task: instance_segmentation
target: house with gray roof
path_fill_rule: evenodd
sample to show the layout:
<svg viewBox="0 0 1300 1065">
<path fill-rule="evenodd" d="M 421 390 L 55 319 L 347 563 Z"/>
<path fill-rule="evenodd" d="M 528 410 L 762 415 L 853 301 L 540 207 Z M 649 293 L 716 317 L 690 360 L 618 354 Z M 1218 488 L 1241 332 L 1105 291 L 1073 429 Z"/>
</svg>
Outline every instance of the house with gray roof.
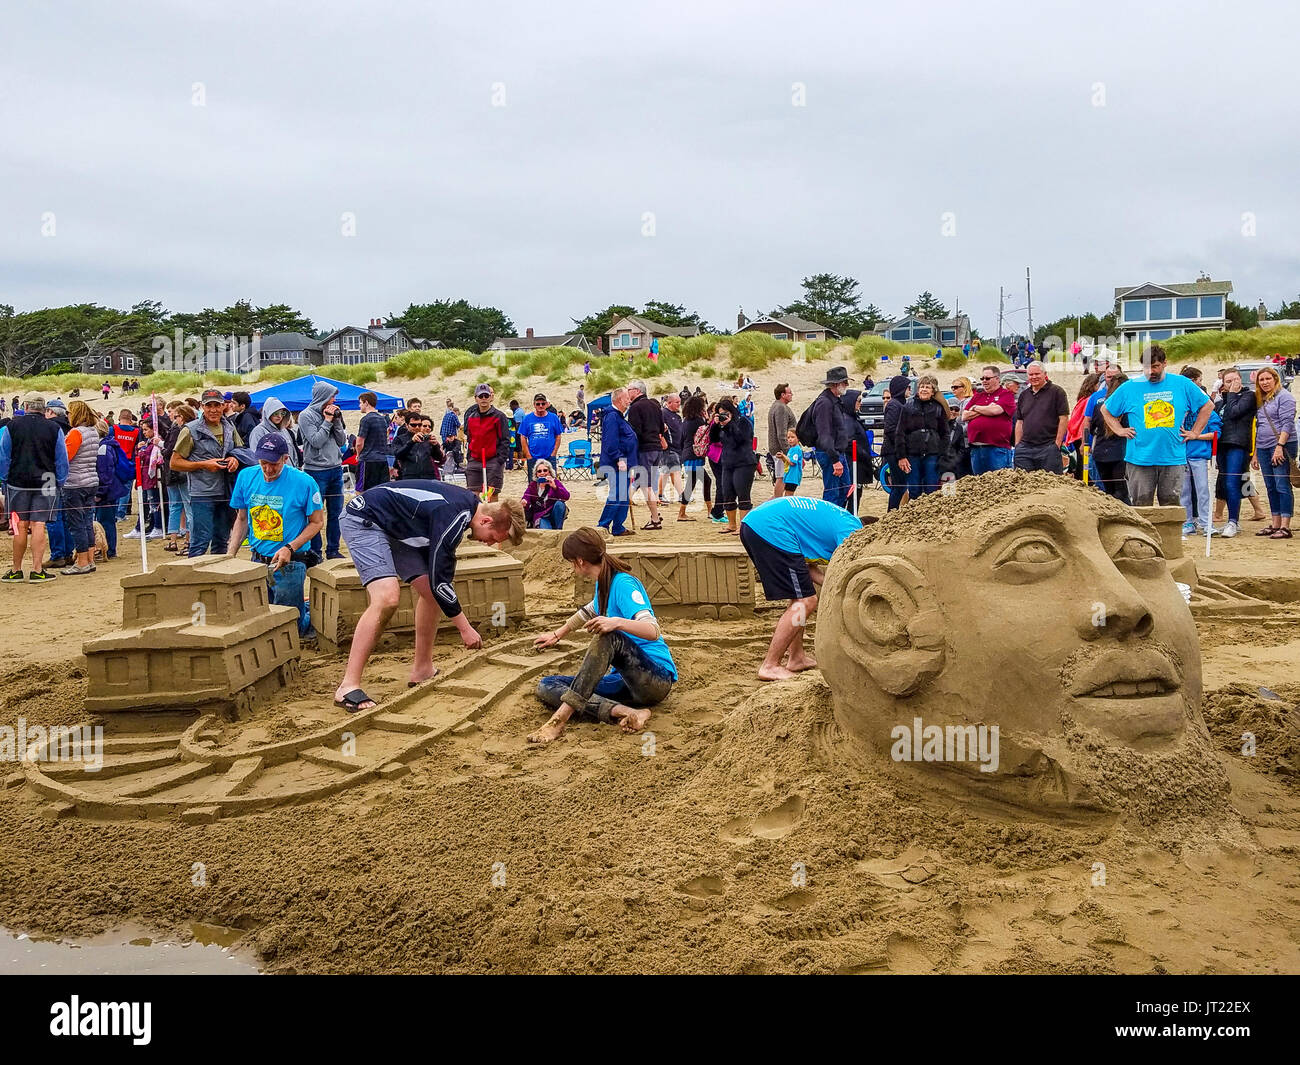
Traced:
<svg viewBox="0 0 1300 1065">
<path fill-rule="evenodd" d="M 649 352 L 651 341 L 666 337 L 691 337 L 701 335 L 698 326 L 676 327 L 667 326 L 639 315 L 628 315 L 615 321 L 605 334 L 608 339 L 607 349 L 610 354 L 630 354 L 639 351 Z"/>
<path fill-rule="evenodd" d="M 524 337 L 498 337 L 488 346 L 487 351 L 532 351 L 550 347 L 572 347 L 583 351 L 589 355 L 594 354 L 592 344 L 584 334 L 567 334 L 536 336 L 533 327 L 528 327 Z"/>
<path fill-rule="evenodd" d="M 764 332 L 776 339 L 795 342 L 806 341 L 821 341 L 830 338 L 838 338 L 840 334 L 827 326 L 789 314 L 774 314 L 760 315 L 752 320 L 745 318 L 743 310 L 738 314 L 737 334 L 744 332 Z"/>
<path fill-rule="evenodd" d="M 969 318 L 966 314 L 942 319 L 925 319 L 915 316 L 907 316 L 898 320 L 877 325 L 872 331 L 873 335 L 882 336 L 889 340 L 901 343 L 917 343 L 943 347 L 963 347 L 971 337 Z"/>
<path fill-rule="evenodd" d="M 326 364 L 354 365 L 362 363 L 383 361 L 420 346 L 403 327 L 384 327 L 382 319 L 372 319 L 367 327 L 346 326 L 329 334 L 321 342 Z M 420 341 L 428 347 L 442 347 L 439 341 Z"/>
<path fill-rule="evenodd" d="M 1184 333 L 1211 330 L 1225 331 L 1227 327 L 1227 298 L 1233 290 L 1232 282 L 1206 280 L 1188 283 L 1166 284 L 1146 283 L 1136 286 L 1116 287 L 1114 291 L 1116 319 L 1121 341 L 1142 346 Z"/>
</svg>

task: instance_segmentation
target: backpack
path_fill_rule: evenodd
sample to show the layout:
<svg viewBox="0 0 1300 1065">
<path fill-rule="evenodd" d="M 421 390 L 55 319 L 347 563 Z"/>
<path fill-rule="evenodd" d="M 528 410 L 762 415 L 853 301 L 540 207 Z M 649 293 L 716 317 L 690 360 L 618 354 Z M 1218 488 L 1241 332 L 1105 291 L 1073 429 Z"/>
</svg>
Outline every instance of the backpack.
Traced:
<svg viewBox="0 0 1300 1065">
<path fill-rule="evenodd" d="M 697 457 L 704 457 L 707 453 L 710 445 L 709 434 L 710 425 L 706 423 L 700 426 L 694 435 L 692 442 L 692 448 L 693 454 Z"/>
<path fill-rule="evenodd" d="M 128 456 L 115 436 L 110 433 L 109 437 L 116 447 L 115 464 L 115 471 L 117 479 L 125 486 L 129 486 L 134 482 L 136 474 L 136 467 L 133 457 Z"/>
<path fill-rule="evenodd" d="M 817 441 L 817 433 L 815 417 L 813 413 L 816 404 L 815 400 L 801 415 L 796 426 L 796 433 L 798 441 L 806 447 L 816 447 Z"/>
</svg>

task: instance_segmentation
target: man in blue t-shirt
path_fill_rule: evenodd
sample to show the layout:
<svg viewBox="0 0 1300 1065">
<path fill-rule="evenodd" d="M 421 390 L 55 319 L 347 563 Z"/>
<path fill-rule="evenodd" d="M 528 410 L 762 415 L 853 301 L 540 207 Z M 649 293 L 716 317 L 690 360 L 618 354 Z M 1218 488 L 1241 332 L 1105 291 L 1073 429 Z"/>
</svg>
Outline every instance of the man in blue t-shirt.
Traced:
<svg viewBox="0 0 1300 1065">
<path fill-rule="evenodd" d="M 252 560 L 267 565 L 271 604 L 291 606 L 299 612 L 299 633 L 306 638 L 311 632 L 310 615 L 303 596 L 306 568 L 320 559 L 309 557 L 308 544 L 324 527 L 325 515 L 320 489 L 314 478 L 288 464 L 288 444 L 280 433 L 271 433 L 264 436 L 253 453 L 258 465 L 246 468 L 237 475 L 229 506 L 236 512 L 226 557 L 235 558 L 247 534 Z"/>
<path fill-rule="evenodd" d="M 544 394 L 539 393 L 534 396 L 534 409 L 519 421 L 519 438 L 527 466 L 527 476 L 531 480 L 536 462 L 540 459 L 548 459 L 558 471 L 558 465 L 554 460 L 563 427 L 557 415 L 549 409 L 548 402 Z"/>
<path fill-rule="evenodd" d="M 746 514 L 741 524 L 740 538 L 760 577 L 767 599 L 792 601 L 779 620 L 769 649 L 758 671 L 760 680 L 788 680 L 801 671 L 816 668 L 816 661 L 805 652 L 804 639 L 807 623 L 816 608 L 825 567 L 838 545 L 875 518 L 860 520 L 839 504 L 807 496 L 788 495 L 770 500 Z M 781 661 L 788 651 L 789 657 L 784 665 Z"/>
<path fill-rule="evenodd" d="M 1183 479 L 1187 460 L 1186 441 L 1202 434 L 1213 411 L 1213 404 L 1207 395 L 1188 378 L 1167 372 L 1167 354 L 1158 344 L 1149 348 L 1145 375 L 1129 379 L 1099 406 L 1110 432 L 1128 440 L 1125 449 L 1127 487 L 1132 506 L 1151 506 L 1154 498 L 1162 506 L 1180 506 Z M 1129 415 L 1129 427 L 1121 426 L 1120 418 Z M 1195 416 L 1190 428 L 1183 428 L 1189 422 L 1189 415 Z"/>
</svg>

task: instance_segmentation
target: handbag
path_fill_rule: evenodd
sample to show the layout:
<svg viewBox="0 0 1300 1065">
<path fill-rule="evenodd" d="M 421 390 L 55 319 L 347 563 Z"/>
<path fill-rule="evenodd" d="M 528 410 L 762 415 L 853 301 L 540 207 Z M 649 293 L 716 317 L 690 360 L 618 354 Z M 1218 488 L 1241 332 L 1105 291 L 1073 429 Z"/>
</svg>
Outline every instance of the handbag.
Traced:
<svg viewBox="0 0 1300 1065">
<path fill-rule="evenodd" d="M 1300 466 L 1295 458 L 1283 451 L 1287 461 L 1289 482 L 1293 488 L 1300 488 Z M 1260 409 L 1270 423 L 1276 438 L 1280 439 L 1280 431 L 1271 414 L 1267 413 L 1266 406 L 1261 406 Z"/>
</svg>

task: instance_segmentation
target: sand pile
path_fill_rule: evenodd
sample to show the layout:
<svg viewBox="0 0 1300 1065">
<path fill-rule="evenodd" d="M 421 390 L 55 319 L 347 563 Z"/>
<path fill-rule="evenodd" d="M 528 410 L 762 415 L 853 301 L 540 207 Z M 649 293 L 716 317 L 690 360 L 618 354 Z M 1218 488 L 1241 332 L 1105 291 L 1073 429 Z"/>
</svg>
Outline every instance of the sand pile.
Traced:
<svg viewBox="0 0 1300 1065">
<path fill-rule="evenodd" d="M 1216 748 L 1231 755 L 1242 756 L 1245 733 L 1251 733 L 1255 742 L 1255 755 L 1240 758 L 1243 763 L 1259 773 L 1276 773 L 1293 785 L 1300 785 L 1300 686 L 1289 684 L 1270 689 L 1252 685 L 1232 684 L 1208 694 L 1204 706 L 1205 718 Z"/>
</svg>

